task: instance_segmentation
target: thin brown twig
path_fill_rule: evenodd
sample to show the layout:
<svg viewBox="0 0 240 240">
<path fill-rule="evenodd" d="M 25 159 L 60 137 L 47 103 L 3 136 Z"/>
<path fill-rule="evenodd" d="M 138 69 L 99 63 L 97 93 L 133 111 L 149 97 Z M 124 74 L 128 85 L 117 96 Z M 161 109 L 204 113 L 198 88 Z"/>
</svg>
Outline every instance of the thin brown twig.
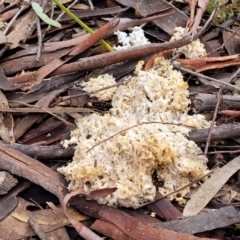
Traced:
<svg viewBox="0 0 240 240">
<path fill-rule="evenodd" d="M 208 135 L 205 146 L 204 153 L 206 155 L 207 155 L 208 149 L 210 143 L 213 130 L 215 123 L 216 118 L 217 116 L 218 110 L 220 103 L 220 99 L 222 92 L 222 87 L 221 87 L 218 92 L 217 97 L 216 107 L 215 108 L 212 120 L 208 133 Z"/>
<path fill-rule="evenodd" d="M 25 43 L 28 37 L 32 34 L 35 29 L 36 26 L 37 28 L 37 22 L 40 21 L 38 16 L 36 14 L 36 19 L 31 23 L 26 33 L 25 32 L 25 36 L 23 40 L 23 43 Z M 43 12 L 45 9 L 47 5 L 48 1 L 49 0 L 44 0 L 42 4 L 42 6 Z"/>
<path fill-rule="evenodd" d="M 217 151 L 213 151 L 207 153 L 209 154 L 226 154 L 224 153 L 232 154 L 239 153 L 240 151 L 240 149 L 236 150 L 229 150 Z"/>
<path fill-rule="evenodd" d="M 68 122 L 64 119 L 49 111 L 44 108 L 36 106 L 34 106 L 30 104 L 25 103 L 13 100 L 9 100 L 9 102 L 20 104 L 33 108 L 35 108 L 43 111 L 49 114 L 58 119 L 68 126 L 72 124 Z"/>
<path fill-rule="evenodd" d="M 232 37 L 233 35 L 237 33 L 240 29 L 240 27 L 239 27 L 225 40 L 221 46 L 208 53 L 206 56 L 207 56 L 219 50 L 223 49 L 223 48 L 226 44 Z"/>
<path fill-rule="evenodd" d="M 180 62 L 176 61 L 174 61 L 173 64 L 174 67 L 180 70 L 184 71 L 193 75 L 199 78 L 200 83 L 201 82 L 201 78 L 206 79 L 206 80 L 215 82 L 226 86 L 232 90 L 236 90 L 236 91 L 240 92 L 240 88 L 237 86 L 231 84 L 227 82 L 222 81 L 214 78 L 209 77 L 200 73 L 197 73 L 184 67 L 182 67 Z M 210 82 L 209 82 L 207 83 L 211 86 L 212 86 L 216 87 Z M 206 82 L 203 82 L 203 84 L 206 84 Z"/>
<path fill-rule="evenodd" d="M 229 80 L 229 82 L 230 82 L 234 83 L 237 79 L 237 77 L 240 73 L 240 66 L 237 71 L 233 74 Z"/>
<path fill-rule="evenodd" d="M 80 107 L 81 108 L 75 107 L 56 107 L 58 108 L 52 107 L 44 107 L 40 108 L 32 107 L 16 107 L 12 108 L 4 107 L 0 107 L 0 112 L 20 113 L 45 113 L 49 111 L 50 112 L 53 114 L 59 114 L 68 113 L 66 114 L 73 113 L 80 113 L 78 112 L 85 113 L 89 113 L 94 112 L 94 111 L 88 108 L 84 108 Z"/>
<path fill-rule="evenodd" d="M 58 22 L 65 13 L 65 12 L 62 11 L 56 19 L 57 20 L 54 20 Z M 70 4 L 67 8 L 68 9 L 69 9 L 73 6 L 79 1 L 77 0 L 76 0 Z M 48 25 L 47 30 L 46 28 L 45 34 L 47 32 L 52 28 L 51 25 Z M 52 6 L 51 19 L 53 17 L 53 13 L 54 7 L 52 4 Z"/>
<path fill-rule="evenodd" d="M 41 56 L 42 48 L 42 35 L 40 21 L 39 17 L 38 16 L 36 20 L 36 24 L 38 39 L 38 45 L 37 52 L 35 60 L 35 64 L 38 64 L 39 61 Z"/>
<path fill-rule="evenodd" d="M 8 24 L 4 31 L 3 30 L 3 34 L 6 35 L 8 32 L 13 23 L 15 22 L 17 18 L 21 13 L 23 11 L 27 8 L 28 8 L 28 5 L 22 5 L 21 7 L 15 15 Z"/>
</svg>

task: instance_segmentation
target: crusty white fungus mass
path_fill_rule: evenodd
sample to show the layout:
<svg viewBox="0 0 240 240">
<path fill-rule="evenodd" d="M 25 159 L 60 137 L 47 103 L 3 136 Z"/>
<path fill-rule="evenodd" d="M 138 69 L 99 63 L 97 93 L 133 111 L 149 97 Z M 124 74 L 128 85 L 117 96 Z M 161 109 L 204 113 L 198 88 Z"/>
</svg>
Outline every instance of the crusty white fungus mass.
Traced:
<svg viewBox="0 0 240 240">
<path fill-rule="evenodd" d="M 89 81 L 85 82 L 82 82 L 80 85 L 84 91 L 90 92 L 98 90 L 104 87 L 112 86 L 112 85 L 116 84 L 116 82 L 114 78 L 111 75 L 107 74 L 103 74 L 105 75 L 100 75 L 96 78 L 90 78 Z M 114 93 L 116 92 L 117 88 L 115 87 L 105 90 L 101 91 L 91 95 L 94 96 L 98 98 L 100 102 L 101 101 L 110 101 Z"/>
<path fill-rule="evenodd" d="M 132 31 L 128 34 L 125 32 L 119 31 L 114 32 L 115 36 L 116 34 L 118 39 L 118 44 L 121 44 L 119 45 L 114 47 L 115 50 L 120 50 L 127 49 L 132 47 L 139 46 L 150 43 L 146 37 L 145 38 L 144 32 L 141 27 L 137 26 L 134 27 L 129 30 Z"/>
<path fill-rule="evenodd" d="M 177 54 L 182 54 L 187 58 L 191 59 L 194 58 L 198 58 L 206 56 L 206 51 L 203 44 L 201 43 L 199 39 L 196 39 L 189 44 L 185 46 L 175 49 L 174 48 L 174 53 Z M 171 39 L 170 38 L 170 42 L 178 40 L 183 38 L 184 33 L 185 29 L 181 27 L 175 27 L 174 29 L 174 33 Z"/>
<path fill-rule="evenodd" d="M 71 139 L 63 141 L 63 146 L 67 148 L 69 144 L 76 144 L 76 148 L 72 163 L 57 169 L 70 182 L 68 188 L 72 190 L 83 186 L 86 193 L 99 189 L 117 187 L 115 192 L 97 201 L 114 206 L 137 207 L 144 203 L 154 199 L 156 192 L 156 187 L 153 182 L 154 175 L 163 184 L 157 190 L 164 195 L 182 187 L 199 177 L 208 172 L 206 164 L 207 159 L 195 143 L 185 138 L 191 129 L 208 128 L 209 124 L 202 115 L 187 116 L 189 101 L 188 83 L 184 82 L 181 73 L 173 69 L 169 61 L 162 58 L 156 68 L 148 71 L 139 70 L 136 75 L 127 83 L 118 87 L 112 98 L 113 107 L 108 114 L 100 115 L 96 113 L 78 119 L 76 123 L 77 127 L 71 134 Z M 190 191 L 188 187 L 168 197 L 172 200 L 176 199 L 179 203 L 184 203 L 184 195 Z"/>
</svg>

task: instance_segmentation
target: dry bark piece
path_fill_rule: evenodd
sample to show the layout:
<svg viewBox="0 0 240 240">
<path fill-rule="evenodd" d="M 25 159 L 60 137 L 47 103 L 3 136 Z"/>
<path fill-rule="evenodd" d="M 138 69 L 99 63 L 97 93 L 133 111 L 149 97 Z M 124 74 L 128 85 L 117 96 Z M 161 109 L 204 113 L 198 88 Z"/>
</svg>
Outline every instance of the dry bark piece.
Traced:
<svg viewBox="0 0 240 240">
<path fill-rule="evenodd" d="M 214 127 L 211 135 L 211 139 L 212 141 L 217 140 L 219 140 L 231 138 L 237 138 L 239 137 L 240 125 L 239 123 L 234 123 L 230 124 L 223 124 L 217 127 Z M 209 128 L 204 129 L 194 130 L 189 133 L 189 139 L 193 141 L 198 143 L 202 142 L 206 142 L 209 132 Z"/>
<path fill-rule="evenodd" d="M 145 23 L 151 22 L 157 19 L 163 18 L 163 17 L 171 15 L 175 13 L 175 11 L 171 8 L 167 8 L 163 10 L 162 10 L 159 12 L 150 16 L 139 19 L 124 18 L 120 18 L 120 20 L 116 27 L 115 27 L 108 33 L 108 37 L 109 36 L 114 33 L 114 32 L 119 30 L 120 31 L 125 30 L 129 28 L 134 27 L 138 25 L 141 25 Z M 102 18 L 109 21 L 113 19 L 114 18 Z"/>
<path fill-rule="evenodd" d="M 0 146 L 1 153 L 0 156 L 0 169 L 7 170 L 12 173 L 30 180 L 34 183 L 43 187 L 43 188 L 57 196 L 58 192 L 57 190 L 59 186 L 63 188 L 63 191 L 66 195 L 67 191 L 67 184 L 65 180 L 61 175 L 46 166 L 34 159 L 29 157 L 22 153 L 11 148 Z M 99 214 L 99 212 L 103 205 L 98 204 L 96 201 L 87 201 L 82 197 L 76 196 L 70 200 L 71 204 L 79 210 L 84 213 L 90 216 L 97 218 Z M 111 207 L 105 206 L 106 209 Z M 8 226 L 9 225 L 13 226 L 9 222 Z"/>
<path fill-rule="evenodd" d="M 232 33 L 231 33 L 227 31 L 223 30 L 222 33 L 224 45 L 224 47 L 226 50 L 228 54 L 228 55 L 232 55 L 237 54 L 240 52 L 240 44 L 238 42 L 234 41 L 234 39 L 232 37 Z"/>
<path fill-rule="evenodd" d="M 28 100 L 33 98 L 34 94 L 38 95 L 38 96 L 39 101 L 34 105 L 37 107 L 47 107 L 56 96 L 62 92 L 66 91 L 69 87 L 73 85 L 73 81 L 77 80 L 78 79 L 80 75 L 76 73 L 68 76 L 61 76 L 51 79 L 54 81 L 49 82 L 49 85 L 45 84 L 46 85 L 43 84 L 38 86 L 33 90 L 29 92 L 30 96 L 28 96 Z M 25 117 L 21 118 L 21 119 L 15 127 L 14 129 L 14 133 L 15 139 L 19 139 L 32 125 L 41 119 L 46 115 L 40 114 L 27 114 Z M 24 97 L 16 100 L 18 100 L 23 101 Z M 48 94 L 46 91 L 46 87 L 49 92 Z M 40 95 L 41 98 L 39 98 Z"/>
<path fill-rule="evenodd" d="M 187 17 L 184 13 L 166 1 L 162 0 L 155 1 L 151 0 L 138 0 L 140 1 L 134 0 L 117 0 L 117 2 L 125 6 L 131 7 L 135 9 L 137 5 L 137 1 L 138 2 L 138 6 L 141 16 L 147 16 L 160 11 L 163 9 L 169 8 L 169 7 L 174 9 L 175 13 L 173 14 L 154 21 L 154 22 L 158 27 L 162 29 L 170 35 L 172 35 L 175 27 L 179 27 L 180 26 L 185 27 L 188 18 Z"/>
<path fill-rule="evenodd" d="M 19 42 L 25 38 L 25 34 L 26 32 L 29 27 L 29 23 L 33 22 L 36 18 L 36 13 L 32 10 L 31 9 L 28 13 L 23 16 L 19 22 L 15 27 L 7 36 L 7 40 L 10 44 L 11 42 L 10 49 L 13 49 L 17 47 Z"/>
<path fill-rule="evenodd" d="M 41 99 L 46 98 L 47 93 L 51 93 L 57 89 L 62 89 L 61 91 L 63 92 L 68 88 L 73 85 L 76 80 L 81 81 L 80 77 L 84 76 L 83 75 L 82 73 L 73 73 L 75 74 L 71 74 L 62 76 L 58 76 L 51 78 L 46 79 L 48 80 L 43 80 L 40 84 L 34 87 L 29 91 L 23 95 L 19 97 L 10 100 L 13 100 L 24 103 L 29 103 L 37 101 Z"/>
<path fill-rule="evenodd" d="M 70 100 L 67 100 L 68 105 L 76 107 L 83 107 L 88 101 L 89 103 L 90 97 L 85 91 L 84 91 L 78 88 L 72 88 L 68 90 L 68 96 L 80 95 L 78 96 L 79 97 L 75 97 L 68 99 Z M 83 94 L 81 95 L 79 94 Z M 60 104 L 61 106 L 61 103 Z"/>
<path fill-rule="evenodd" d="M 73 113 L 92 113 L 95 111 L 87 108 L 78 107 L 80 108 L 72 107 L 61 107 L 57 106 L 55 107 L 50 108 L 42 107 L 35 107 L 17 108 L 19 107 L 12 108 L 0 107 L 0 111 L 2 112 L 9 113 L 50 113 L 54 114 Z"/>
<path fill-rule="evenodd" d="M 99 213 L 100 219 L 109 223 L 113 224 L 117 228 L 124 232 L 130 239 L 143 240 L 147 238 L 153 240 L 160 240 L 158 239 L 164 240 L 175 239 L 182 240 L 180 239 L 189 240 L 196 240 L 200 238 L 184 233 L 179 233 L 175 232 L 165 229 L 160 229 L 149 227 L 137 221 L 133 218 L 127 214 L 118 210 L 119 209 L 109 208 L 105 208 L 105 206 L 104 205 Z M 109 236 L 109 234 L 106 229 L 105 231 L 107 236 Z M 201 238 L 204 239 L 208 239 L 206 238 Z M 102 228 L 100 232 L 103 230 Z M 93 226 L 91 227 L 94 227 L 94 223 Z"/>
<path fill-rule="evenodd" d="M 89 193 L 89 194 L 86 199 L 87 200 L 97 200 L 103 197 L 105 197 L 110 194 L 116 191 L 118 189 L 115 187 L 111 188 L 106 188 L 95 190 Z"/>
<path fill-rule="evenodd" d="M 5 22 L 10 19 L 14 17 L 17 12 L 18 12 L 20 8 L 18 7 L 16 7 L 11 9 L 7 11 L 5 11 L 5 12 L 1 14 L 0 21 L 1 22 Z"/>
<path fill-rule="evenodd" d="M 223 110 L 219 112 L 218 113 L 218 114 L 228 116 L 235 118 L 239 117 L 240 115 L 240 111 L 230 110 Z"/>
<path fill-rule="evenodd" d="M 3 141 L 4 141 L 7 143 L 14 143 L 15 141 L 14 135 L 13 133 L 14 121 L 11 113 L 4 112 L 6 113 L 0 112 L 0 135 Z M 0 91 L 0 107 L 9 108 L 8 102 L 5 96 L 1 90 Z"/>
<path fill-rule="evenodd" d="M 24 135 L 27 130 L 33 125 L 36 123 L 41 121 L 45 119 L 46 118 L 46 114 L 36 113 L 28 113 L 27 115 L 20 119 L 15 126 L 14 131 L 15 140 L 17 141 L 20 137 Z"/>
<path fill-rule="evenodd" d="M 51 231 L 53 232 L 48 232 L 47 235 L 52 239 L 54 235 L 54 239 L 63 240 L 71 240 L 65 227 L 61 227 L 61 228 Z"/>
<path fill-rule="evenodd" d="M 33 158 L 45 160 L 64 159 L 72 158 L 74 154 L 74 148 L 73 146 L 69 146 L 69 147 L 65 149 L 60 145 L 59 144 L 55 145 L 45 146 L 31 145 L 17 144 L 19 143 L 12 144 L 8 144 L 1 142 L 0 141 L 0 146 L 9 147 L 10 147 L 23 153 Z"/>
<path fill-rule="evenodd" d="M 28 221 L 28 223 L 29 223 L 31 227 L 37 235 L 41 240 L 50 240 L 50 238 L 48 238 L 47 234 L 46 234 L 40 225 L 40 224 L 37 223 L 33 217 L 30 217 Z"/>
<path fill-rule="evenodd" d="M 116 240 L 128 240 L 132 239 L 120 229 L 118 228 L 114 225 L 110 223 L 104 221 L 98 220 L 97 220 L 91 225 L 91 229 L 92 229 L 101 233 L 104 235 L 111 237 L 111 239 Z"/>
<path fill-rule="evenodd" d="M 101 68 L 112 65 L 113 64 L 122 62 L 127 60 L 136 59 L 148 56 L 156 53 L 161 51 L 168 50 L 181 47 L 188 44 L 193 40 L 192 37 L 186 37 L 186 38 L 172 42 L 167 43 L 153 44 L 147 44 L 143 46 L 137 47 L 133 47 L 130 49 L 119 51 L 102 54 L 96 56 L 85 58 L 75 62 L 61 66 L 64 62 L 59 59 L 48 64 L 42 69 L 38 71 L 26 73 L 24 78 L 24 82 L 30 81 L 32 84 L 36 84 L 37 80 L 32 78 L 37 74 L 42 73 L 39 75 L 43 76 L 51 72 L 55 67 L 60 66 L 57 70 L 53 71 L 49 76 L 54 76 L 64 74 L 76 72 L 81 72 L 94 69 Z M 10 78 L 10 81 L 14 83 L 17 82 L 23 78 L 21 75 Z M 50 66 L 50 69 L 44 70 L 48 66 Z M 198 37 L 199 36 L 194 36 L 194 39 Z M 40 76 L 37 77 L 40 78 Z"/>
<path fill-rule="evenodd" d="M 178 59 L 178 60 L 182 65 L 182 66 L 194 71 L 199 72 L 200 72 L 213 69 L 222 68 L 232 66 L 239 66 L 240 64 L 240 56 L 237 54 L 234 55 L 221 57 L 212 57 L 189 59 Z"/>
<path fill-rule="evenodd" d="M 10 172 L 15 175 L 22 176 L 35 183 L 41 186 L 49 191 L 57 196 L 57 190 L 56 186 L 61 186 L 65 189 L 66 182 L 59 173 L 56 172 L 46 166 L 22 153 L 18 151 L 8 147 L 0 146 L 0 152 L 1 150 L 0 159 L 0 169 L 6 170 Z"/>
<path fill-rule="evenodd" d="M 219 228 L 225 227 L 239 222 L 240 220 L 240 212 L 239 212 L 232 206 L 228 206 L 220 209 L 215 209 L 206 213 L 202 213 L 195 216 L 185 218 L 178 220 L 160 223 L 159 223 L 150 224 L 150 226 L 157 228 L 162 228 L 167 229 L 178 232 L 183 232 L 191 234 L 208 231 Z"/>
<path fill-rule="evenodd" d="M 172 204 L 167 198 L 163 198 L 153 203 L 148 204 L 147 207 L 152 211 L 156 213 L 159 217 L 170 220 L 176 219 L 182 217 L 182 213 L 172 205 Z M 161 198 L 162 196 L 157 190 L 156 195 L 155 199 L 156 198 Z"/>
<path fill-rule="evenodd" d="M 46 120 L 42 122 L 37 126 L 33 129 L 28 131 L 20 140 L 21 143 L 25 144 L 30 145 L 38 143 L 38 145 L 47 145 L 51 143 L 58 141 L 56 140 L 61 140 L 63 136 L 64 136 L 71 131 L 73 127 L 71 125 L 67 125 L 61 121 L 56 119 L 52 117 L 51 117 Z"/>
<path fill-rule="evenodd" d="M 191 101 L 192 107 L 201 112 L 214 110 L 217 102 L 217 96 L 214 94 L 198 93 L 193 96 L 191 96 Z M 238 95 L 222 95 L 221 98 L 220 109 L 240 109 L 240 96 Z"/>
<path fill-rule="evenodd" d="M 5 35 L 1 30 L 0 32 L 0 44 L 6 43 L 7 39 L 6 41 L 6 37 Z"/>
<path fill-rule="evenodd" d="M 12 172 L 16 174 L 24 177 L 29 179 L 33 182 L 40 185 L 57 196 L 57 190 L 58 186 L 64 187 L 63 188 L 66 193 L 66 184 L 62 177 L 58 174 L 35 160 L 21 153 L 10 148 L 6 148 L 0 147 L 2 153 L 0 156 L 0 168 L 7 169 Z M 198 239 L 198 238 L 185 234 L 172 232 L 167 230 L 162 230 L 160 231 L 143 225 L 129 216 L 126 219 L 126 214 L 119 214 L 119 210 L 113 209 L 111 207 L 100 205 L 94 201 L 87 201 L 83 198 L 77 196 L 72 199 L 71 203 L 82 212 L 85 212 L 89 215 L 97 217 L 99 216 L 99 211 L 100 211 L 100 216 L 104 218 L 104 219 L 109 218 L 108 221 L 112 221 L 115 225 L 119 226 L 118 221 L 120 217 L 123 230 L 127 236 L 129 232 L 127 230 L 129 225 L 129 221 L 133 221 L 132 230 L 137 231 L 133 234 L 140 234 L 142 237 L 142 233 L 148 234 L 150 230 L 151 235 L 144 235 L 146 236 L 150 236 L 150 239 L 153 234 L 158 240 L 161 233 L 162 239 Z M 141 239 L 138 235 L 136 239 Z M 117 217 L 115 214 L 117 210 Z M 110 214 L 106 214 L 107 211 Z M 157 235 L 155 235 L 157 230 Z"/>
<path fill-rule="evenodd" d="M 12 91 L 17 89 L 19 88 L 15 87 L 10 81 L 9 82 L 5 75 L 3 70 L 0 66 L 0 89 L 6 91 Z"/>
<path fill-rule="evenodd" d="M 240 156 L 238 156 L 221 168 L 215 171 L 210 178 L 205 181 L 187 203 L 185 207 L 183 212 L 183 216 L 192 216 L 198 214 L 207 204 L 217 193 L 233 174 L 240 169 Z"/>
<path fill-rule="evenodd" d="M 44 51 L 41 55 L 39 62 L 36 64 L 35 60 L 36 56 L 31 54 L 35 54 L 34 53 L 30 53 L 25 56 L 16 57 L 13 59 L 8 59 L 0 64 L 5 74 L 8 75 L 19 72 L 23 70 L 25 71 L 33 68 L 34 67 L 40 67 L 44 65 L 57 58 L 63 54 L 69 51 L 71 49 L 62 49 L 55 52 L 49 53 L 44 53 Z M 9 78 L 10 83 L 11 82 L 11 78 Z M 19 82 L 13 82 L 16 84 Z M 23 75 L 24 73 L 20 74 Z"/>
<path fill-rule="evenodd" d="M 8 201 L 5 201 L 1 202 L 0 207 L 0 221 L 2 220 L 13 211 L 13 209 L 17 206 L 18 202 L 16 196 L 11 196 L 11 197 L 6 200 Z"/>
<path fill-rule="evenodd" d="M 186 37 L 186 38 L 172 42 L 155 44 L 148 44 L 141 46 L 137 47 L 133 47 L 130 49 L 113 52 L 103 54 L 91 57 L 85 58 L 73 63 L 63 65 L 56 70 L 49 75 L 54 76 L 68 73 L 77 72 L 105 67 L 113 64 L 122 62 L 127 60 L 136 59 L 144 57 L 163 51 L 181 47 L 188 44 L 192 41 L 192 37 Z"/>
<path fill-rule="evenodd" d="M 212 43 L 216 41 L 214 39 L 213 42 L 209 41 L 205 41 L 205 38 L 204 37 L 200 37 L 200 40 L 203 45 L 204 43 L 204 47 L 207 53 L 208 53 L 208 57 L 218 57 L 220 56 L 219 51 L 216 51 L 217 47 L 212 46 L 211 42 Z M 216 42 L 216 44 L 218 40 L 217 38 Z"/>
<path fill-rule="evenodd" d="M 0 228 L 0 238 L 5 240 L 10 239 L 21 239 L 36 235 L 34 231 L 31 228 L 28 223 L 29 218 L 34 218 L 37 223 L 41 226 L 44 232 L 49 232 L 49 234 L 53 234 L 52 230 L 53 231 L 69 224 L 68 219 L 63 217 L 60 218 L 58 214 L 53 213 L 51 209 L 47 209 L 34 211 L 27 210 L 29 206 L 36 206 L 18 197 L 18 205 L 14 211 L 8 216 L 3 220 L 1 221 Z M 88 218 L 70 207 L 66 210 L 70 216 L 74 216 L 79 221 L 81 221 Z M 56 239 L 63 239 L 61 238 L 53 238 Z M 49 239 L 53 239 L 52 237 Z M 66 239 L 68 238 L 64 238 L 64 240 Z"/>
<path fill-rule="evenodd" d="M 119 18 L 115 18 L 110 22 L 106 24 L 79 44 L 69 51 L 58 58 L 53 60 L 39 69 L 34 73 L 33 74 L 33 78 L 34 78 L 29 87 L 30 89 L 34 86 L 39 84 L 43 79 L 53 71 L 61 66 L 65 63 L 72 59 L 75 56 L 81 53 L 86 50 L 94 44 L 106 36 L 107 33 L 118 24 L 119 20 Z"/>
<path fill-rule="evenodd" d="M 96 17 L 108 15 L 113 14 L 117 14 L 125 11 L 129 8 L 122 8 L 118 6 L 114 6 L 116 7 L 112 7 L 101 9 L 87 10 L 81 11 L 83 10 L 72 10 L 70 11 L 78 17 L 78 18 L 82 19 L 92 17 Z M 60 22 L 64 21 L 68 21 L 72 19 L 67 15 L 65 13 L 61 18 Z M 59 13 L 55 13 L 53 16 L 53 19 L 55 19 L 58 17 Z"/>
<path fill-rule="evenodd" d="M 81 43 L 83 41 L 91 35 L 87 33 L 84 35 L 82 35 L 78 37 L 71 39 L 63 41 L 55 42 L 48 42 L 44 43 L 44 52 L 53 52 L 59 49 L 70 47 L 76 46 L 76 45 Z"/>
<path fill-rule="evenodd" d="M 160 220 L 154 217 L 152 217 L 146 213 L 143 212 L 143 209 L 139 208 L 141 209 L 134 209 L 124 208 L 119 209 L 121 210 L 129 215 L 138 221 L 145 225 L 147 225 L 153 223 L 157 223 L 161 222 Z"/>
<path fill-rule="evenodd" d="M 18 182 L 16 178 L 14 177 L 9 173 L 5 171 L 1 171 L 0 174 L 0 195 L 2 195 L 8 193 L 8 191 L 12 189 L 17 183 Z"/>
<path fill-rule="evenodd" d="M 100 240 L 102 239 L 83 224 L 78 221 L 78 220 L 71 216 L 67 213 L 66 209 L 69 199 L 76 195 L 83 193 L 83 188 L 80 188 L 76 189 L 68 194 L 63 194 L 62 191 L 63 189 L 60 187 L 58 187 L 58 196 L 62 209 L 58 209 L 52 202 L 47 202 L 48 206 L 58 215 L 61 217 L 61 216 L 66 217 L 75 229 L 80 236 L 87 240 Z"/>
</svg>

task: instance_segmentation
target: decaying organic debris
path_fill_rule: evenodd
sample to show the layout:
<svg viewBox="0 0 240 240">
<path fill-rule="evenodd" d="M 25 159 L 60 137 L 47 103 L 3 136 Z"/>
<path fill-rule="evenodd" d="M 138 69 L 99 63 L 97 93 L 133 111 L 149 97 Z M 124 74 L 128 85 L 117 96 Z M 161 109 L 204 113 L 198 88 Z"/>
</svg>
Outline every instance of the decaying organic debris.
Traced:
<svg viewBox="0 0 240 240">
<path fill-rule="evenodd" d="M 118 187 L 117 191 L 98 201 L 101 203 L 107 203 L 114 206 L 119 205 L 127 207 L 136 207 L 145 202 L 153 200 L 156 193 L 156 188 L 153 183 L 153 175 L 156 174 L 157 178 L 164 185 L 158 189 L 162 194 L 169 193 L 187 184 L 208 171 L 206 165 L 207 159 L 193 141 L 189 141 L 185 136 L 193 129 L 205 128 L 209 125 L 202 115 L 187 116 L 189 102 L 188 95 L 188 84 L 184 81 L 181 73 L 172 69 L 171 63 L 163 58 L 158 60 L 158 66 L 155 70 L 145 71 L 140 71 L 125 85 L 119 86 L 112 98 L 113 107 L 108 114 L 102 116 L 95 113 L 77 120 L 77 129 L 71 133 L 71 139 L 63 142 L 64 148 L 71 144 L 77 144 L 73 161 L 66 166 L 58 169 L 70 181 L 69 189 L 75 189 L 80 186 L 84 187 L 86 193 L 98 189 L 112 187 Z M 175 199 L 180 203 L 184 202 L 183 196 L 188 192 L 190 188 L 185 188 L 178 193 L 171 195 L 170 199 Z"/>
</svg>

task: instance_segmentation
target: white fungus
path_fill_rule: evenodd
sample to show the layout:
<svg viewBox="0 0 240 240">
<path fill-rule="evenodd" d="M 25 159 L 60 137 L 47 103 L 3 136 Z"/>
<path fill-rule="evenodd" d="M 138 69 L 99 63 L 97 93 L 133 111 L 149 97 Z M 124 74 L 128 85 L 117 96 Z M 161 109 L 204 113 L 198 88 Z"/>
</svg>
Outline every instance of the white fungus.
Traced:
<svg viewBox="0 0 240 240">
<path fill-rule="evenodd" d="M 80 85 L 84 91 L 90 92 L 99 90 L 99 89 L 110 86 L 111 86 L 117 83 L 116 82 L 114 78 L 111 75 L 107 74 L 102 74 L 104 75 L 100 75 L 96 78 L 90 78 L 89 81 L 85 82 L 82 82 Z M 100 91 L 96 93 L 92 94 L 92 96 L 97 97 L 99 101 L 110 101 L 112 98 L 117 89 L 116 87 L 113 87 L 108 89 Z"/>
<path fill-rule="evenodd" d="M 131 32 L 128 34 L 125 32 L 119 31 L 119 30 L 114 33 L 116 35 L 117 35 L 118 40 L 118 44 L 121 44 L 119 45 L 114 47 L 115 50 L 120 50 L 127 49 L 131 47 L 139 46 L 150 43 L 146 37 L 145 38 L 144 32 L 141 27 L 136 26 L 130 29 Z"/>
<path fill-rule="evenodd" d="M 70 182 L 68 188 L 72 190 L 83 186 L 86 193 L 99 189 L 117 187 L 115 192 L 98 200 L 98 202 L 114 206 L 137 207 L 146 202 L 153 200 L 157 190 L 165 195 L 188 184 L 195 179 L 207 173 L 207 159 L 195 143 L 185 138 L 191 129 L 208 128 L 209 124 L 202 115 L 187 116 L 189 101 L 188 83 L 184 82 L 181 73 L 173 69 L 169 61 L 162 58 L 156 68 L 148 71 L 139 70 L 137 74 L 126 84 L 118 87 L 112 98 L 113 107 L 108 114 L 100 115 L 95 113 L 77 120 L 77 129 L 71 132 L 71 139 L 63 142 L 64 148 L 71 144 L 77 144 L 72 163 L 57 169 Z M 180 203 L 184 203 L 184 195 L 189 192 L 189 186 L 182 190 L 169 196 L 171 200 L 175 199 Z M 157 189 L 153 182 L 155 177 L 163 185 Z"/>
<path fill-rule="evenodd" d="M 206 56 L 206 51 L 203 44 L 201 43 L 199 39 L 196 39 L 189 44 L 185 46 L 175 49 L 174 50 L 174 54 L 182 54 L 187 58 L 191 59 L 194 58 L 198 58 Z M 171 37 L 170 42 L 178 40 L 183 38 L 184 33 L 185 29 L 181 27 L 175 27 L 173 36 Z"/>
</svg>

